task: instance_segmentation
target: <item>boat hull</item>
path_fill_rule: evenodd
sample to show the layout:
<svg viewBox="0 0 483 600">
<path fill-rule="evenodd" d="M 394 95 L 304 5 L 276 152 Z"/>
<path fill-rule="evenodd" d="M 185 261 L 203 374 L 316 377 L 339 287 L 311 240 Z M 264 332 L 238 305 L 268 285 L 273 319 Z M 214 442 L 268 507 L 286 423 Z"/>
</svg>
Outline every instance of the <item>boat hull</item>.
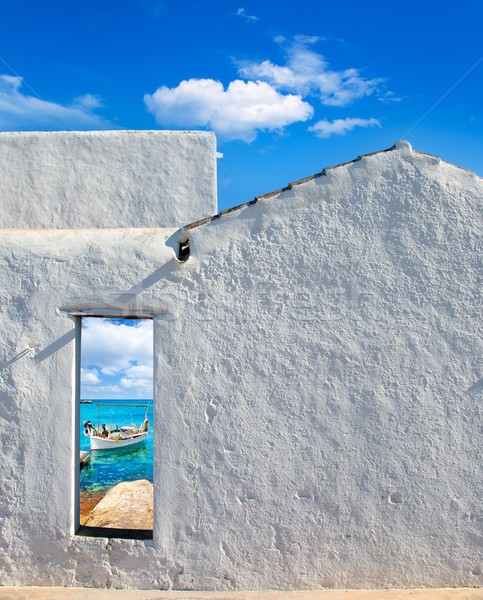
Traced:
<svg viewBox="0 0 483 600">
<path fill-rule="evenodd" d="M 136 434 L 131 437 L 123 439 L 119 438 L 103 438 L 96 436 L 90 436 L 90 450 L 115 450 L 129 446 L 133 446 L 141 443 L 145 441 L 148 435 L 148 432 L 141 432 L 143 433 Z"/>
</svg>

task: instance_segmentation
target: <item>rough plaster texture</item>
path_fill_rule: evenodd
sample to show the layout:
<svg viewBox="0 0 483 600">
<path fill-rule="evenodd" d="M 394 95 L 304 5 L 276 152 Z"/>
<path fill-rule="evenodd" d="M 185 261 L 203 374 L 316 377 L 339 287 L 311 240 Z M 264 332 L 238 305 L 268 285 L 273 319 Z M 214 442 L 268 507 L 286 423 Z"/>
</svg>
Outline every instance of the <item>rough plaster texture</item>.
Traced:
<svg viewBox="0 0 483 600">
<path fill-rule="evenodd" d="M 482 584 L 481 425 L 482 357 L 481 324 L 481 180 L 470 173 L 413 151 L 403 142 L 393 151 L 374 155 L 189 231 L 192 257 L 185 263 L 178 262 L 173 251 L 182 230 L 59 231 L 0 231 L 1 282 L 0 419 L 3 462 L 0 478 L 0 584 L 69 585 L 219 590 L 478 586 Z M 146 542 L 74 537 L 74 471 L 78 462 L 74 439 L 74 329 L 67 312 L 87 312 L 154 315 L 155 376 L 154 451 L 154 540 Z"/>
<path fill-rule="evenodd" d="M 0 589 L 0 600 L 176 600 L 481 600 L 483 591 L 475 589 L 373 590 L 340 590 L 292 591 L 236 592 L 189 592 L 189 599 L 184 591 L 166 591 L 107 589 L 74 588 L 44 587 L 5 587 Z"/>
<path fill-rule="evenodd" d="M 0 341 L 0 418 L 2 467 L 0 474 L 0 584 L 81 585 L 122 587 L 161 588 L 170 586 L 170 574 L 178 571 L 174 561 L 165 560 L 150 542 L 114 541 L 71 537 L 74 527 L 74 483 L 78 462 L 74 439 L 74 364 L 75 334 L 74 323 L 68 315 L 69 307 L 76 312 L 99 306 L 98 314 L 109 314 L 109 307 L 121 316 L 135 313 L 141 295 L 144 310 L 150 314 L 159 314 L 160 294 L 153 295 L 176 275 L 180 264 L 166 241 L 176 230 L 121 230 L 56 230 L 0 230 L 1 281 L 0 292 L 2 335 Z"/>
<path fill-rule="evenodd" d="M 481 392 L 466 392 L 483 377 L 481 325 L 481 283 L 482 181 L 473 174 L 411 151 L 409 144 L 401 143 L 395 150 L 362 159 L 271 198 L 191 230 L 192 257 L 178 286 L 198 314 L 173 323 L 188 343 L 181 353 L 177 343 L 163 349 L 158 329 L 158 390 L 163 384 L 178 392 L 164 400 L 172 405 L 158 414 L 158 427 L 167 446 L 157 446 L 160 478 L 169 484 L 156 498 L 158 543 L 185 567 L 177 585 L 194 585 L 188 564 L 214 565 L 205 571 L 202 585 L 262 588 L 437 586 L 480 585 L 482 579 Z"/>
<path fill-rule="evenodd" d="M 99 132 L 28 132 L 0 133 L 0 228 L 104 228 L 127 227 L 171 227 L 212 214 L 217 211 L 216 184 L 216 138 L 209 132 L 143 131 L 103 131 Z"/>
</svg>

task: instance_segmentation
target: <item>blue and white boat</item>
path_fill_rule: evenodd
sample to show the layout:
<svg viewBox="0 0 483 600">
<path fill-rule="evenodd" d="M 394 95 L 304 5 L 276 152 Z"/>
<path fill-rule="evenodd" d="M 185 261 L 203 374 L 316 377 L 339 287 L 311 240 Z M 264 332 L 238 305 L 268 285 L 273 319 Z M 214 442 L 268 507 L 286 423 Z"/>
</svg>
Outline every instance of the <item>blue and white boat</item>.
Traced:
<svg viewBox="0 0 483 600">
<path fill-rule="evenodd" d="M 85 436 L 90 437 L 90 450 L 115 450 L 129 446 L 139 444 L 145 441 L 148 435 L 149 427 L 149 421 L 147 418 L 148 405 L 128 405 L 96 404 L 99 408 L 99 414 L 98 425 L 96 428 L 89 419 L 83 423 Z M 100 426 L 100 411 L 102 406 L 106 406 L 141 407 L 145 407 L 145 418 L 143 424 L 137 427 L 133 424 L 119 427 L 111 424 L 109 428 L 105 425 Z"/>
</svg>

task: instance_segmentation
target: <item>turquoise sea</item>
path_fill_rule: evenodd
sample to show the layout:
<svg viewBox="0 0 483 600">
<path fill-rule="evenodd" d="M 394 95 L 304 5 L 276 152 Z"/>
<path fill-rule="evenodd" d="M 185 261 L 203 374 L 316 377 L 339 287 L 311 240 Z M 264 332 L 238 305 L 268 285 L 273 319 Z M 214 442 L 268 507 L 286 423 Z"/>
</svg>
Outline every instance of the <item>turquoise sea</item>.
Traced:
<svg viewBox="0 0 483 600">
<path fill-rule="evenodd" d="M 84 435 L 83 421 L 90 420 L 96 428 L 98 424 L 99 408 L 96 404 L 106 404 L 101 409 L 100 426 L 105 423 L 107 428 L 133 424 L 138 426 L 143 423 L 145 415 L 145 408 L 126 406 L 136 404 L 140 405 L 149 404 L 147 417 L 150 422 L 149 434 L 146 441 L 136 446 L 117 450 L 97 450 L 90 453 L 90 460 L 80 473 L 80 491 L 89 493 L 104 492 L 120 482 L 141 479 L 153 480 L 153 411 L 152 400 L 93 400 L 91 404 L 80 404 L 80 450 L 89 450 L 89 438 Z"/>
</svg>

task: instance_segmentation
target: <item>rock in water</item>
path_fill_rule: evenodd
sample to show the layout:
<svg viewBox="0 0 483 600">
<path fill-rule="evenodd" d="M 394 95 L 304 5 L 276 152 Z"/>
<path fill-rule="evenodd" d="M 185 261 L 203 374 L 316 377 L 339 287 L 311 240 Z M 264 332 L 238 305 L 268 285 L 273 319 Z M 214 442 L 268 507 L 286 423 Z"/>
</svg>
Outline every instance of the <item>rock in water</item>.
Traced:
<svg viewBox="0 0 483 600">
<path fill-rule="evenodd" d="M 123 482 L 112 488 L 93 510 L 85 525 L 92 527 L 100 527 L 144 530 L 153 528 L 153 485 L 148 481 L 144 479 L 131 482 Z"/>
</svg>

